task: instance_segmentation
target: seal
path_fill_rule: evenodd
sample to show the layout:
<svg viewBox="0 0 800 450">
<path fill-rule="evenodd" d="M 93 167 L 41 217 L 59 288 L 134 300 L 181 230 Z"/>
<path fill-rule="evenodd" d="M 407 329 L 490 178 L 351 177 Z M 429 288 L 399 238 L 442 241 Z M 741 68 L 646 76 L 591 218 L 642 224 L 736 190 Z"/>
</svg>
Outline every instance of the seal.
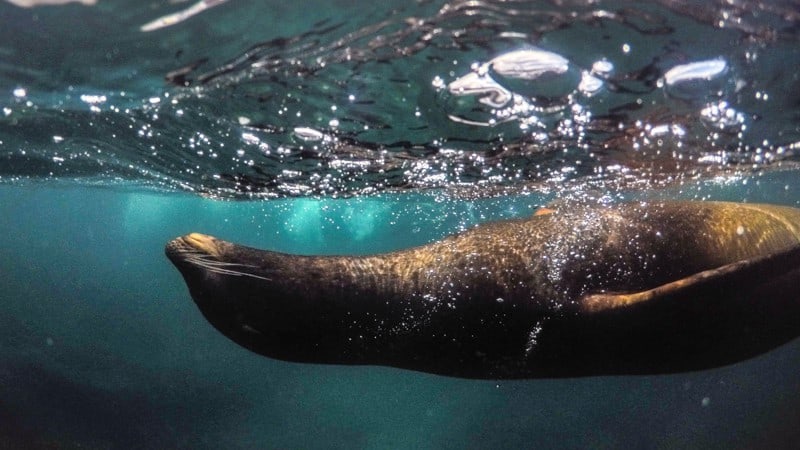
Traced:
<svg viewBox="0 0 800 450">
<path fill-rule="evenodd" d="M 556 205 L 527 218 L 488 223 L 430 244 L 389 253 L 363 256 L 304 256 L 254 249 L 193 232 L 167 243 L 166 254 L 180 271 L 200 311 L 214 327 L 238 344 L 267 357 L 299 362 L 384 365 L 457 377 L 495 379 L 669 373 L 707 369 L 742 361 L 782 345 L 800 334 L 800 209 L 773 205 L 714 202 L 671 201 L 596 205 Z"/>
</svg>

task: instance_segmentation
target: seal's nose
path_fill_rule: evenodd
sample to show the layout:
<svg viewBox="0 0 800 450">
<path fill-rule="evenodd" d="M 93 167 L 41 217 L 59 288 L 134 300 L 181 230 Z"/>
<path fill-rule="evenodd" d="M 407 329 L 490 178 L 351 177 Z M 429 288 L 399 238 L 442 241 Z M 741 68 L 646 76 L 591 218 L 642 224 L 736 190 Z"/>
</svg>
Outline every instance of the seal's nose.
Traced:
<svg viewBox="0 0 800 450">
<path fill-rule="evenodd" d="M 192 233 L 176 238 L 166 244 L 165 251 L 167 256 L 174 264 L 184 263 L 192 255 L 207 255 L 213 258 L 220 258 L 222 254 L 221 243 L 223 242 L 214 237 L 198 233 Z"/>
</svg>

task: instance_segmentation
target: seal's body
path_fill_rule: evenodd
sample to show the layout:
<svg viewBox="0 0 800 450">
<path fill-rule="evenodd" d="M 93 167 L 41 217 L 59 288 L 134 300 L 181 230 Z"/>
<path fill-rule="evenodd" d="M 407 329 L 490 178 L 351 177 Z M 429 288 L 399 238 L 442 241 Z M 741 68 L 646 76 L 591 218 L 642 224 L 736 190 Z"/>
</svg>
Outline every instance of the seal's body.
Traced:
<svg viewBox="0 0 800 450">
<path fill-rule="evenodd" d="M 563 206 L 528 218 L 485 224 L 425 246 L 374 256 L 300 256 L 253 249 L 194 233 L 171 241 L 165 250 L 185 278 L 191 294 L 205 317 L 226 336 L 259 354 L 291 361 L 348 364 L 380 364 L 453 376 L 476 378 L 521 378 L 660 373 L 705 369 L 740 361 L 776 347 L 800 335 L 800 210 L 788 207 L 715 202 L 658 202 L 600 206 Z"/>
</svg>

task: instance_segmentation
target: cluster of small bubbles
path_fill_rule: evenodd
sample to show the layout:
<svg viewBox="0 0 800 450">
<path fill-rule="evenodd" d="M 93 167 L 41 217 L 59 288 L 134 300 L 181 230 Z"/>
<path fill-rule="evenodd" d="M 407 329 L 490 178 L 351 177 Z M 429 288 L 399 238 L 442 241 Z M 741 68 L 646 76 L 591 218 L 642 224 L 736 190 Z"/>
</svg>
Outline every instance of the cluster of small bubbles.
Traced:
<svg viewBox="0 0 800 450">
<path fill-rule="evenodd" d="M 720 129 L 732 127 L 738 127 L 743 133 L 747 128 L 745 121 L 745 115 L 737 111 L 729 105 L 727 101 L 721 101 L 709 105 L 705 107 L 700 111 L 700 115 L 704 120 Z"/>
<path fill-rule="evenodd" d="M 653 124 L 640 121 L 635 121 L 634 126 L 638 132 L 632 136 L 632 148 L 635 150 L 641 150 L 645 147 L 656 146 L 656 155 L 662 153 L 657 148 L 665 146 L 665 139 L 670 138 L 675 147 L 679 148 L 682 147 L 681 139 L 685 137 L 686 131 L 680 124 L 670 123 Z"/>
<path fill-rule="evenodd" d="M 154 132 L 152 128 L 152 125 L 147 123 L 143 123 L 137 132 L 138 137 L 143 138 L 152 138 L 154 134 Z"/>
<path fill-rule="evenodd" d="M 80 100 L 90 105 L 96 105 L 105 103 L 107 100 L 107 96 L 100 94 L 80 94 Z"/>
<path fill-rule="evenodd" d="M 205 147 L 210 147 L 212 144 L 211 140 L 208 135 L 204 133 L 199 131 L 195 131 L 192 136 L 188 137 L 188 147 L 193 150 L 195 150 L 198 156 L 202 156 L 206 155 L 206 151 L 202 149 Z M 207 156 L 214 158 L 218 156 L 213 150 L 209 150 Z"/>
<path fill-rule="evenodd" d="M 525 353 L 526 357 L 530 356 L 534 351 L 538 344 L 538 338 L 543 330 L 543 326 L 546 319 L 539 321 L 533 326 L 529 332 L 527 340 L 525 349 Z"/>
</svg>

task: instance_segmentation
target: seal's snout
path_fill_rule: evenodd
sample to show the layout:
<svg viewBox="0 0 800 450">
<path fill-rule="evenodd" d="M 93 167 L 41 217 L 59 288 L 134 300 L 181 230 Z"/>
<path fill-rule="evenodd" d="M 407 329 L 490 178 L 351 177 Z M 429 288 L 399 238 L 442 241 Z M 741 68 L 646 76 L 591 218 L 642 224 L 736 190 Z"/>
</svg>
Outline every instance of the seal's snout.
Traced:
<svg viewBox="0 0 800 450">
<path fill-rule="evenodd" d="M 171 241 L 166 245 L 165 250 L 166 255 L 175 263 L 186 260 L 191 255 L 195 255 L 202 254 L 217 258 L 221 257 L 222 252 L 218 240 L 211 236 L 198 233 L 192 233 L 178 238 Z"/>
</svg>

